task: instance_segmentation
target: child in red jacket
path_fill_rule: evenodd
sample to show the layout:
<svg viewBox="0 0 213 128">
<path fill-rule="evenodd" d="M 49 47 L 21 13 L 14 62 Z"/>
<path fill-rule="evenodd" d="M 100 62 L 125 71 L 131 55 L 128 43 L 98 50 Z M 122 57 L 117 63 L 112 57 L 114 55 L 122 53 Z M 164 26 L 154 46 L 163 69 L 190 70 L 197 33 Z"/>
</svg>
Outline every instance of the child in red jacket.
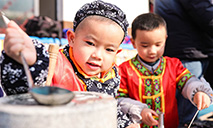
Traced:
<svg viewBox="0 0 213 128">
<path fill-rule="evenodd" d="M 164 52 L 165 44 L 167 37 L 166 23 L 163 18 L 158 15 L 151 13 L 147 14 L 143 14 L 136 17 L 132 24 L 132 37 L 131 41 L 135 49 L 137 49 L 138 53 L 135 57 L 123 63 L 119 66 L 121 73 L 121 83 L 119 91 L 120 96 L 131 97 L 129 98 L 135 99 L 143 103 L 145 103 L 144 106 L 148 106 L 148 108 L 144 107 L 141 112 L 141 119 L 138 119 L 136 122 L 142 121 L 142 127 L 147 127 L 152 126 L 156 128 L 158 123 L 159 122 L 152 117 L 157 116 L 162 112 L 165 118 L 164 123 L 166 128 L 178 128 L 178 114 L 176 96 L 176 87 L 182 95 L 186 98 L 190 100 L 200 110 L 208 107 L 212 101 L 213 93 L 211 87 L 204 82 L 200 81 L 193 75 L 184 67 L 179 59 L 175 58 L 171 58 L 162 56 Z"/>
</svg>

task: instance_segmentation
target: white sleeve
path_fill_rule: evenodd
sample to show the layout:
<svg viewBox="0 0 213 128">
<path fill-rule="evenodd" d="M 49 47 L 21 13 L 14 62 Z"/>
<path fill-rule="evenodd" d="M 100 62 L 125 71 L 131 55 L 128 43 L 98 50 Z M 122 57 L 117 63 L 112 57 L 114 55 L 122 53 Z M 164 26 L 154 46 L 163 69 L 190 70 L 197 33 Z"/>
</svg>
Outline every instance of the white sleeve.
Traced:
<svg viewBox="0 0 213 128">
<path fill-rule="evenodd" d="M 121 106 L 121 110 L 125 113 L 129 114 L 131 120 L 135 123 L 141 123 L 142 118 L 141 113 L 141 112 L 144 108 L 148 108 L 148 107 L 145 103 L 141 103 L 141 102 L 130 98 L 122 97 L 117 99 L 118 100 L 118 104 Z"/>
<path fill-rule="evenodd" d="M 213 94 L 213 93 L 212 89 L 207 81 L 206 81 L 202 76 L 200 80 L 194 76 L 190 78 L 186 83 L 182 91 L 182 95 L 186 98 L 188 99 L 196 106 L 193 101 L 194 95 L 198 92 L 203 92 L 207 94 L 210 98 L 212 104 Z"/>
</svg>

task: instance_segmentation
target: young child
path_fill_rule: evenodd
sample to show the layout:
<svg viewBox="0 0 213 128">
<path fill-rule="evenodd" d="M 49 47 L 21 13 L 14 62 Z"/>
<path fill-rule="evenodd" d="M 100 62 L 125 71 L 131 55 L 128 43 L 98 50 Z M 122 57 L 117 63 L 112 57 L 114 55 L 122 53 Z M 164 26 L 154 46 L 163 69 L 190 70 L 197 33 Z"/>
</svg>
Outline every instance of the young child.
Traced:
<svg viewBox="0 0 213 128">
<path fill-rule="evenodd" d="M 148 108 L 144 107 L 141 112 L 142 120 L 142 127 L 147 127 L 152 126 L 156 128 L 159 122 L 153 118 L 161 113 L 164 113 L 165 121 L 164 119 L 164 124 L 166 128 L 174 128 L 178 127 L 178 120 L 177 103 L 175 95 L 176 93 L 176 87 L 179 91 L 184 97 L 189 99 L 200 110 L 208 107 L 212 101 L 212 96 L 213 92 L 209 85 L 205 85 L 206 83 L 199 80 L 194 76 L 182 65 L 181 61 L 176 58 L 163 57 L 164 50 L 167 37 L 166 23 L 163 18 L 155 14 L 151 13 L 146 13 L 148 14 L 143 14 L 136 17 L 132 24 L 132 37 L 131 41 L 135 49 L 137 49 L 138 53 L 135 57 L 123 63 L 119 67 L 121 74 L 121 83 L 119 91 L 120 96 L 124 96 L 132 98 L 142 102 L 146 104 Z"/>
<path fill-rule="evenodd" d="M 114 5 L 99 0 L 83 5 L 76 14 L 74 21 L 74 32 L 70 30 L 67 32 L 67 36 L 69 44 L 59 51 L 58 57 L 54 75 L 52 81 L 52 85 L 61 87 L 73 91 L 93 91 L 102 93 L 106 93 L 110 95 L 115 96 L 118 90 L 120 82 L 120 76 L 118 75 L 118 71 L 114 63 L 115 57 L 120 51 L 119 47 L 127 33 L 128 23 L 126 19 L 126 16 L 121 9 Z M 33 78 L 35 86 L 44 86 L 47 75 L 49 60 L 49 56 L 44 46 L 36 40 L 31 40 L 12 20 L 8 25 L 4 42 L 4 49 L 0 60 L 1 66 L 1 83 L 6 94 L 9 95 L 28 92 L 27 82 L 23 67 L 20 58 L 19 53 L 22 52 L 25 57 L 27 62 L 30 66 L 30 70 Z M 131 123 L 128 117 L 118 109 L 118 127 L 127 127 Z"/>
</svg>

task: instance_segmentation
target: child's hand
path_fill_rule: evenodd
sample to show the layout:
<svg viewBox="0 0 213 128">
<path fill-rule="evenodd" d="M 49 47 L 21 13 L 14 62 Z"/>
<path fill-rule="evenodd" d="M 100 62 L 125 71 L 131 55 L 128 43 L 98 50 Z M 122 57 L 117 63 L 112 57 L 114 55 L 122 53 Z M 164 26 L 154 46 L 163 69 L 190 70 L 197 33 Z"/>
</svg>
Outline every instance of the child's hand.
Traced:
<svg viewBox="0 0 213 128">
<path fill-rule="evenodd" d="M 197 92 L 194 97 L 194 101 L 193 101 L 197 106 L 198 110 L 201 110 L 209 107 L 211 101 L 210 100 L 209 96 L 203 92 Z"/>
<path fill-rule="evenodd" d="M 140 124 L 132 124 L 126 127 L 127 128 L 140 128 Z"/>
<path fill-rule="evenodd" d="M 158 118 L 158 114 L 154 111 L 151 109 L 146 108 L 142 110 L 141 114 L 142 118 L 142 122 L 147 125 L 151 126 L 156 125 L 158 125 L 158 121 L 153 118 L 153 116 L 157 116 Z"/>
<path fill-rule="evenodd" d="M 21 63 L 20 52 L 22 52 L 29 66 L 35 63 L 36 59 L 36 51 L 34 46 L 32 42 L 32 39 L 20 28 L 14 21 L 10 21 L 8 24 L 8 28 L 6 30 L 4 42 L 4 49 L 7 55 L 15 60 L 20 63 Z"/>
</svg>

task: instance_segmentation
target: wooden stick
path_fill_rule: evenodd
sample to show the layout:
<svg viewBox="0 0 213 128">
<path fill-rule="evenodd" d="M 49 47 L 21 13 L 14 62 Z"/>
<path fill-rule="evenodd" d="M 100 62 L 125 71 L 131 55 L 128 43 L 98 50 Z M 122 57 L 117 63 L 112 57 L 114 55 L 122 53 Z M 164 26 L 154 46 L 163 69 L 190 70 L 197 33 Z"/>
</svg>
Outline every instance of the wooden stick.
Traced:
<svg viewBox="0 0 213 128">
<path fill-rule="evenodd" d="M 200 110 L 197 110 L 190 123 L 188 127 L 189 128 L 191 127 L 191 125 L 193 122 L 199 111 Z"/>
<path fill-rule="evenodd" d="M 52 79 L 55 69 L 55 67 L 58 55 L 59 49 L 59 45 L 55 44 L 49 44 L 48 53 L 49 51 L 49 67 L 48 74 L 46 82 L 46 86 L 50 86 L 52 81 Z"/>
</svg>

